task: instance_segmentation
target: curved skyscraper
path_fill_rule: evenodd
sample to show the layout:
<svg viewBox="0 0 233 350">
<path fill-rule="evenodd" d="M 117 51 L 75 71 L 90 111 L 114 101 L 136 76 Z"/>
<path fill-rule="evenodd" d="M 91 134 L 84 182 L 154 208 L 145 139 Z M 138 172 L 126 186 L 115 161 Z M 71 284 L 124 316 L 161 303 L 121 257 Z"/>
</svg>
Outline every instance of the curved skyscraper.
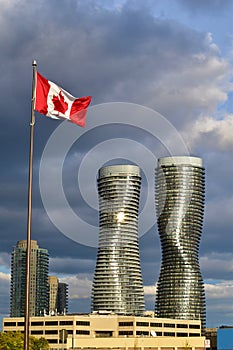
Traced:
<svg viewBox="0 0 233 350">
<path fill-rule="evenodd" d="M 132 165 L 117 165 L 104 167 L 99 170 L 98 186 L 99 202 L 99 236 L 98 253 L 92 291 L 92 311 L 98 311 L 105 310 L 109 312 L 126 315 L 142 315 L 144 311 L 144 298 L 140 264 L 138 241 L 138 215 L 140 191 L 141 180 L 139 167 Z"/>
<path fill-rule="evenodd" d="M 198 320 L 202 320 L 202 327 L 205 328 L 205 303 L 204 286 L 199 266 L 199 242 L 201 237 L 204 207 L 204 170 L 201 159 L 196 157 L 165 157 L 158 160 L 156 191 L 156 199 L 158 223 L 158 229 L 160 237 L 162 249 L 162 261 L 160 274 L 157 286 L 156 303 L 156 308 L 157 316 L 161 317 Z"/>
</svg>

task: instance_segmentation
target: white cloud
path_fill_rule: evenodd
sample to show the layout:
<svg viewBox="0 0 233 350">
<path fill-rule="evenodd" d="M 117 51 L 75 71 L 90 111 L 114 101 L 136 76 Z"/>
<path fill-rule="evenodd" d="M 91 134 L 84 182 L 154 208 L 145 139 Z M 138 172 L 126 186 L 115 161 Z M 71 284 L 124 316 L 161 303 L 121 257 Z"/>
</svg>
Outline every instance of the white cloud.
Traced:
<svg viewBox="0 0 233 350">
<path fill-rule="evenodd" d="M 90 298 L 91 294 L 92 280 L 91 280 L 86 277 L 82 278 L 84 277 L 78 275 L 76 276 L 67 276 L 59 279 L 60 281 L 68 284 L 69 298 L 70 299 L 75 299 Z"/>
<path fill-rule="evenodd" d="M 9 282 L 10 280 L 10 274 L 5 274 L 7 273 L 0 272 L 0 278 L 1 284 L 5 282 Z"/>
<path fill-rule="evenodd" d="M 222 301 L 223 303 L 224 299 L 232 299 L 233 293 L 233 280 L 231 281 L 224 281 L 212 283 L 205 283 L 205 287 L 206 295 L 208 299 L 218 299 Z"/>
<path fill-rule="evenodd" d="M 216 276 L 221 276 L 225 278 L 228 278 L 225 276 L 231 276 L 233 272 L 233 258 L 231 253 L 220 253 L 211 253 L 211 254 L 201 257 L 200 260 L 201 272 L 202 270 L 203 274 L 209 277 Z"/>
<path fill-rule="evenodd" d="M 210 280 L 209 284 L 208 281 L 204 284 L 206 293 L 206 297 L 210 299 L 224 299 L 231 298 L 233 295 L 233 280 L 231 281 L 214 281 Z M 151 285 L 153 286 L 144 286 L 144 292 L 145 296 L 155 296 L 156 292 L 156 286 Z"/>
<path fill-rule="evenodd" d="M 187 126 L 183 135 L 189 147 L 192 148 L 197 145 L 202 145 L 207 146 L 210 150 L 216 149 L 220 149 L 224 151 L 233 151 L 233 114 L 227 114 L 221 119 L 216 119 L 211 116 L 202 116 L 197 120 L 191 123 Z"/>
<path fill-rule="evenodd" d="M 155 296 L 156 290 L 156 286 L 154 285 L 155 286 L 151 285 L 153 286 L 144 286 L 144 293 L 145 297 L 147 295 L 151 295 Z"/>
</svg>

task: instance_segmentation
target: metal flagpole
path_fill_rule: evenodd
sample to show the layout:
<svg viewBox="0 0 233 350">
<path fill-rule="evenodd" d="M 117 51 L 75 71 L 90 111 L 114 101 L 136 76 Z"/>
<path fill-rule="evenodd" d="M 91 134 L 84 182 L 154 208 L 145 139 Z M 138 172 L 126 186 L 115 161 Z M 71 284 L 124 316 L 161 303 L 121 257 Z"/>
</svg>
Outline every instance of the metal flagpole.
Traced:
<svg viewBox="0 0 233 350">
<path fill-rule="evenodd" d="M 31 233 L 32 211 L 32 189 L 33 167 L 33 155 L 34 135 L 34 131 L 35 117 L 34 112 L 35 94 L 36 68 L 37 64 L 35 60 L 32 63 L 33 70 L 32 83 L 32 89 L 31 110 L 30 133 L 30 140 L 29 163 L 28 186 L 28 207 L 27 230 L 27 238 L 26 261 L 26 288 L 25 299 L 24 332 L 24 350 L 29 350 L 29 337 L 30 315 L 30 266 L 31 244 Z"/>
</svg>

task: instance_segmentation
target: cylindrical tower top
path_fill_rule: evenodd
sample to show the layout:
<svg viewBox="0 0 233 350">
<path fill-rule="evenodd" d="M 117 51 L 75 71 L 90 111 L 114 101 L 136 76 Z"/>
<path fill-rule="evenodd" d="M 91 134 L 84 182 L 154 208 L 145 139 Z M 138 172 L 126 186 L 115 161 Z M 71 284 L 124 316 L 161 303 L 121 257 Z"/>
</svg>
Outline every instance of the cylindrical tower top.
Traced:
<svg viewBox="0 0 233 350">
<path fill-rule="evenodd" d="M 158 166 L 162 166 L 181 165 L 189 165 L 199 167 L 203 167 L 203 162 L 201 158 L 192 156 L 173 156 L 171 157 L 164 157 L 159 159 L 158 162 Z"/>
<path fill-rule="evenodd" d="M 129 175 L 140 176 L 140 169 L 138 166 L 134 165 L 113 165 L 111 166 L 107 166 L 100 168 L 99 173 L 99 178 L 115 175 Z"/>
</svg>

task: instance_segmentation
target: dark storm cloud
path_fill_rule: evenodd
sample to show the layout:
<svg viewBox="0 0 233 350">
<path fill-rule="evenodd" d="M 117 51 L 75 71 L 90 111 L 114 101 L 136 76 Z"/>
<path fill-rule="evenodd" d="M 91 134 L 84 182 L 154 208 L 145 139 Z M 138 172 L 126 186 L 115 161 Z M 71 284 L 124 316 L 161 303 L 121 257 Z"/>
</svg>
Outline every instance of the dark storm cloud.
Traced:
<svg viewBox="0 0 233 350">
<path fill-rule="evenodd" d="M 94 273 L 95 263 L 95 258 L 91 260 L 82 258 L 81 259 L 77 257 L 76 259 L 68 258 L 64 259 L 56 258 L 51 258 L 50 261 L 50 273 L 53 274 L 65 274 L 69 271 L 69 274 L 73 274 L 77 273 L 77 267 L 78 265 L 79 274 L 92 274 Z"/>
<path fill-rule="evenodd" d="M 89 297 L 87 298 L 79 298 L 69 299 L 69 303 L 68 308 L 69 314 L 70 312 L 70 310 L 76 310 L 76 313 L 89 313 L 91 312 L 91 308 L 90 299 Z M 72 314 L 72 311 L 71 312 Z"/>
<path fill-rule="evenodd" d="M 4 267 L 8 270 L 10 268 L 11 262 L 11 256 L 9 254 L 5 253 L 1 253 L 0 256 L 0 265 Z"/>
<path fill-rule="evenodd" d="M 189 29 L 174 21 L 162 20 L 154 18 L 147 7 L 136 9 L 126 5 L 119 11 L 110 11 L 95 7 L 91 2 L 68 3 L 62 2 L 58 11 L 54 11 L 54 1 L 47 2 L 39 1 L 35 3 L 22 2 L 23 6 L 18 7 L 16 11 L 4 10 L 5 22 L 4 31 L 9 33 L 2 43 L 2 47 L 4 54 L 3 60 L 6 64 L 5 71 L 10 75 L 12 55 L 17 55 L 18 59 L 16 63 L 17 77 L 23 86 L 21 94 L 16 101 L 19 107 L 19 97 L 23 97 L 26 102 L 26 87 L 29 92 L 30 73 L 29 68 L 31 58 L 38 58 L 39 69 L 52 80 L 62 81 L 66 88 L 79 94 L 92 94 L 94 98 L 93 103 L 117 99 L 149 104 L 153 107 L 157 104 L 162 111 L 167 110 L 161 104 L 156 96 L 159 92 L 154 86 L 154 95 L 152 89 L 155 80 L 164 89 L 162 75 L 167 72 L 181 69 L 182 65 L 194 60 L 194 56 L 204 52 L 208 54 L 211 50 L 205 39 L 205 35 Z M 15 96 L 17 92 L 18 85 L 12 82 Z M 4 50 L 6 45 L 12 49 Z M 23 35 L 23 41 L 17 39 Z M 193 66 L 198 62 L 193 61 Z M 40 21 L 35 20 L 40 17 Z"/>
<path fill-rule="evenodd" d="M 223 252 L 225 253 L 213 252 L 209 252 L 211 253 L 206 252 L 205 255 L 200 258 L 200 263 L 202 272 L 205 280 L 226 280 L 232 281 L 233 261 L 231 253 Z"/>
<path fill-rule="evenodd" d="M 200 0 L 175 0 L 185 8 L 183 9 L 187 9 L 191 12 L 199 12 L 209 16 L 214 15 L 225 12 L 225 11 L 230 10 L 228 9 L 232 7 L 232 0 L 223 0 L 225 1 L 219 0 L 204 0 L 206 1 Z"/>
<path fill-rule="evenodd" d="M 233 310 L 232 310 L 231 306 L 231 302 L 232 298 L 229 298 L 224 300 L 224 304 L 219 305 L 218 301 L 216 304 L 216 300 L 208 300 L 206 305 L 208 312 L 206 320 L 209 327 L 214 327 L 224 325 L 232 325 Z"/>
</svg>

